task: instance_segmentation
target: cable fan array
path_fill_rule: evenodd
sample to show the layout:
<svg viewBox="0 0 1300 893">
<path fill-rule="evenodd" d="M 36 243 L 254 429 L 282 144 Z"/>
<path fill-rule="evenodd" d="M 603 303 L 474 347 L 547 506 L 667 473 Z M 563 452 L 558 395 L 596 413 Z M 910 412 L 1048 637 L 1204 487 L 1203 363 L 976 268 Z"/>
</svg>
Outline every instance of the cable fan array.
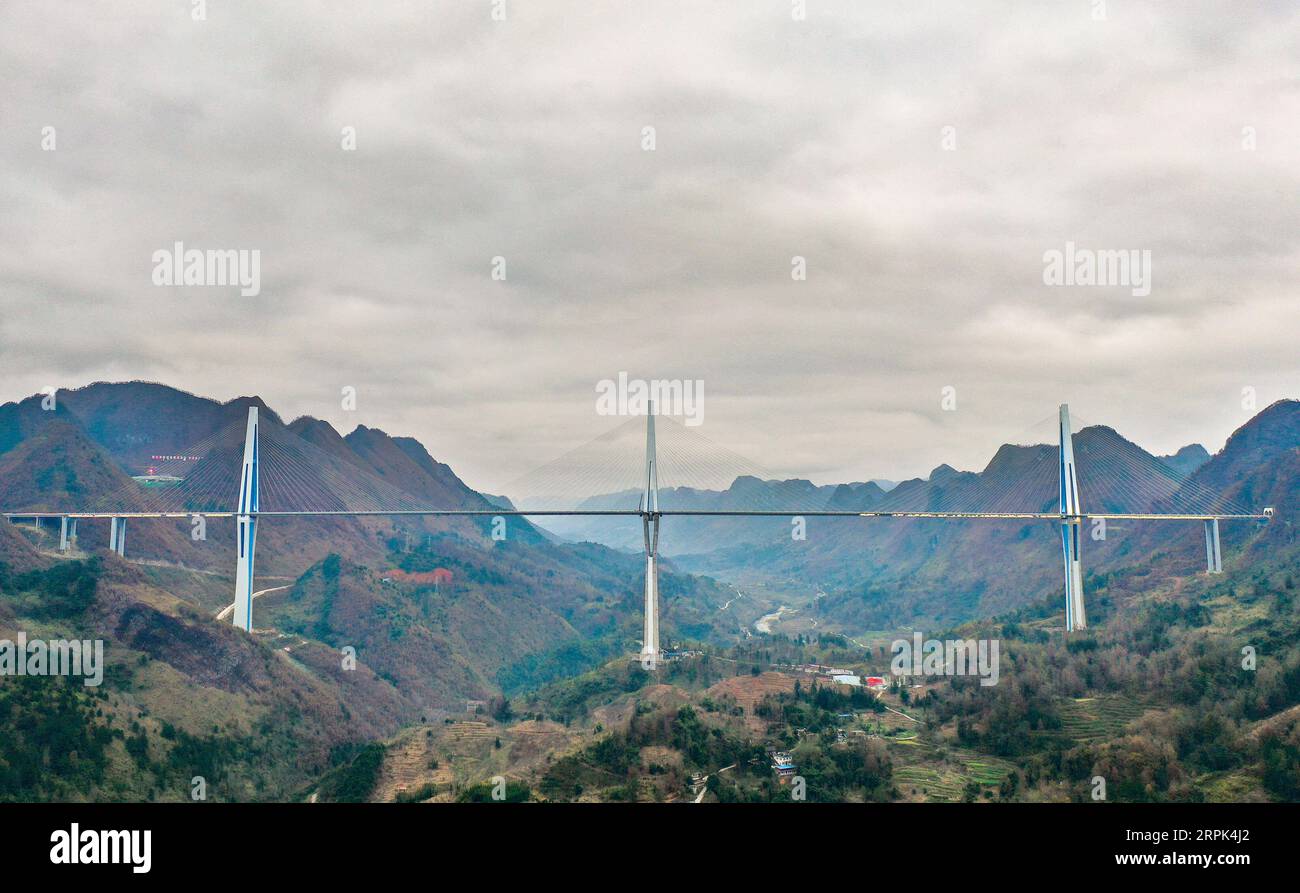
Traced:
<svg viewBox="0 0 1300 893">
<path fill-rule="evenodd" d="M 802 479 L 785 479 L 667 416 L 656 416 L 656 455 L 660 510 L 667 512 L 822 512 L 1053 513 L 1059 508 L 1058 447 L 1051 443 L 1003 446 L 982 473 L 961 472 L 942 467 L 927 478 L 906 481 L 888 492 L 868 483 L 819 486 Z M 470 495 L 437 505 L 376 474 L 346 450 L 327 449 L 264 415 L 259 429 L 260 507 L 263 512 L 352 513 L 488 510 L 493 506 Z M 1190 479 L 1108 428 L 1092 425 L 1073 435 L 1083 510 L 1091 513 L 1250 514 L 1251 510 L 1196 479 Z M 646 481 L 646 419 L 634 415 L 607 432 L 507 484 L 505 491 L 521 511 L 635 512 L 640 509 Z M 236 507 L 245 423 L 234 420 L 176 456 L 158 460 L 150 471 L 72 511 L 162 513 L 230 512 Z"/>
<path fill-rule="evenodd" d="M 347 457 L 322 448 L 264 415 L 258 427 L 260 507 L 262 512 L 343 513 L 373 513 L 465 508 L 464 504 L 432 506 Z M 96 500 L 87 510 L 97 512 L 188 513 L 233 512 L 238 496 L 246 425 L 241 421 L 227 425 L 180 453 L 184 458 L 159 459 L 149 476 L 142 476 Z"/>
</svg>

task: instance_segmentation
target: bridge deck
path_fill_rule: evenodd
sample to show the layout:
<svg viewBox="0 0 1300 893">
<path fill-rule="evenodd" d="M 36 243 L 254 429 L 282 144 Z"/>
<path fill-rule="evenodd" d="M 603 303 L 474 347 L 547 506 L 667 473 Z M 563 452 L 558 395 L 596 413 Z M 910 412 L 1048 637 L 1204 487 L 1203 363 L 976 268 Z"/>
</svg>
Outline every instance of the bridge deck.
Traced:
<svg viewBox="0 0 1300 893">
<path fill-rule="evenodd" d="M 662 510 L 654 514 L 664 517 L 826 517 L 1024 520 L 1050 520 L 1100 518 L 1120 520 L 1269 520 L 1267 514 L 1113 513 L 1082 513 L 1070 516 L 1049 512 L 950 512 L 902 511 L 835 511 L 790 509 L 785 511 L 707 510 Z M 256 517 L 373 516 L 487 516 L 607 516 L 642 517 L 645 513 L 638 510 L 570 510 L 524 509 L 504 510 L 416 509 L 412 510 L 263 511 L 247 513 Z M 236 517 L 239 513 L 233 511 L 143 512 L 18 511 L 0 513 L 9 520 L 16 518 L 141 519 L 182 519 L 201 515 L 207 518 Z"/>
</svg>

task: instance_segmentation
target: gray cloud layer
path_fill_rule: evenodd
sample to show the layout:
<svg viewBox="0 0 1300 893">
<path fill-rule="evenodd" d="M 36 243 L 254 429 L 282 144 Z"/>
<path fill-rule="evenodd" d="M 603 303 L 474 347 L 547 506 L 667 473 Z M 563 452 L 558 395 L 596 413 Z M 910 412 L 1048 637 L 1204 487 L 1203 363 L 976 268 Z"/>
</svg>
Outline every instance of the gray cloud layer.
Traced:
<svg viewBox="0 0 1300 893">
<path fill-rule="evenodd" d="M 507 21 L 493 22 L 491 2 L 361 4 L 212 2 L 200 23 L 185 3 L 7 4 L 0 10 L 0 353 L 3 400 L 98 379 L 152 378 L 222 399 L 257 392 L 281 411 L 415 435 L 475 485 L 491 490 L 612 425 L 594 414 L 595 382 L 618 374 L 706 380 L 705 434 L 777 472 L 826 481 L 921 474 L 941 461 L 974 468 L 1062 402 L 1161 451 L 1201 438 L 1213 448 L 1244 418 L 1241 388 L 1256 388 L 1259 404 L 1300 393 L 1295 275 L 1300 254 L 1300 9 L 1294 3 L 1108 2 L 1100 22 L 1091 2 L 914 4 L 808 1 L 807 21 L 792 20 L 790 3 L 507 3 Z M 153 287 L 151 253 L 181 239 L 190 247 L 260 249 L 264 284 L 254 299 L 230 289 Z M 1079 247 L 1150 249 L 1155 288 L 1143 299 L 1122 288 L 1047 288 L 1042 280 L 1044 250 Z M 791 281 L 791 256 L 807 257 L 808 281 Z M 957 388 L 957 412 L 940 411 L 940 388 Z M 358 388 L 357 412 L 340 410 L 343 386 Z M 506 257 L 508 281 L 491 281 L 491 258 Z M 343 127 L 356 127 L 357 151 L 340 149 Z M 57 150 L 41 151 L 45 126 L 57 128 Z M 656 151 L 641 150 L 644 126 L 656 127 Z M 947 126 L 956 128 L 956 151 L 940 147 Z"/>
</svg>

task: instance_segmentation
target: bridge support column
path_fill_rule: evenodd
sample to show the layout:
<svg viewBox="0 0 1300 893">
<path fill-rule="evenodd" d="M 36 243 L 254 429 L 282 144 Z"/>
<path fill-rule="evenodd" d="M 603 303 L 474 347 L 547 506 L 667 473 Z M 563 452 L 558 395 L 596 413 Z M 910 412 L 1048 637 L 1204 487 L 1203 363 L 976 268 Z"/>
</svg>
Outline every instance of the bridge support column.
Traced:
<svg viewBox="0 0 1300 893">
<path fill-rule="evenodd" d="M 654 422 L 655 407 L 652 401 L 647 411 L 646 480 L 641 507 L 646 559 L 643 645 L 640 655 L 642 666 L 648 670 L 654 670 L 659 662 L 660 653 L 657 580 L 657 548 L 660 519 L 658 501 L 657 472 L 657 459 Z"/>
<path fill-rule="evenodd" d="M 650 671 L 656 668 L 660 654 L 658 623 L 657 562 L 657 545 L 659 525 L 659 515 L 643 516 L 643 528 L 646 546 L 646 564 L 644 588 L 645 599 L 644 606 L 643 645 L 640 656 L 643 666 Z"/>
<path fill-rule="evenodd" d="M 67 552 L 69 547 L 69 533 L 70 519 L 65 516 L 61 518 L 60 533 L 60 552 Z"/>
<path fill-rule="evenodd" d="M 1059 462 L 1061 531 L 1064 561 L 1066 629 L 1072 631 L 1085 629 L 1087 625 L 1083 588 L 1080 548 L 1082 522 L 1075 457 L 1073 451 L 1068 405 L 1062 404 L 1059 411 Z"/>
<path fill-rule="evenodd" d="M 1066 613 L 1066 630 L 1071 631 L 1085 629 L 1087 625 L 1083 593 L 1081 556 L 1079 551 L 1081 523 L 1077 521 L 1064 521 L 1061 525 L 1064 561 Z"/>
<path fill-rule="evenodd" d="M 252 587 L 254 576 L 254 562 L 257 516 L 259 501 L 258 413 L 257 406 L 249 406 L 236 522 L 237 544 L 237 560 L 235 593 L 232 620 L 234 626 L 252 632 Z"/>
<path fill-rule="evenodd" d="M 126 519 L 124 518 L 112 517 L 110 524 L 110 542 L 109 546 L 110 550 L 124 557 L 125 549 Z"/>
<path fill-rule="evenodd" d="M 1219 527 L 1218 518 L 1205 520 L 1205 536 L 1207 560 L 1207 573 L 1212 574 L 1222 574 Z"/>
<path fill-rule="evenodd" d="M 69 535 L 71 543 L 76 544 L 78 539 L 77 527 L 78 519 L 76 518 L 70 518 L 70 531 Z"/>
</svg>

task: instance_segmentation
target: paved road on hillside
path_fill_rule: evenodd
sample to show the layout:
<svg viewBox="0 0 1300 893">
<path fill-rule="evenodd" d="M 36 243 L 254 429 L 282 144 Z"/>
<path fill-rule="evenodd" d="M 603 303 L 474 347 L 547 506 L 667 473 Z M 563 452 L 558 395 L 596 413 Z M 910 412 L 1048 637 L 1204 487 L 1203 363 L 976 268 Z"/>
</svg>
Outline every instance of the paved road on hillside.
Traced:
<svg viewBox="0 0 1300 893">
<path fill-rule="evenodd" d="M 254 600 L 267 593 L 278 591 L 290 588 L 293 584 L 264 589 L 253 593 L 251 598 Z M 235 606 L 233 603 L 224 608 L 216 614 L 216 619 L 220 621 L 228 619 L 232 614 Z"/>
</svg>

